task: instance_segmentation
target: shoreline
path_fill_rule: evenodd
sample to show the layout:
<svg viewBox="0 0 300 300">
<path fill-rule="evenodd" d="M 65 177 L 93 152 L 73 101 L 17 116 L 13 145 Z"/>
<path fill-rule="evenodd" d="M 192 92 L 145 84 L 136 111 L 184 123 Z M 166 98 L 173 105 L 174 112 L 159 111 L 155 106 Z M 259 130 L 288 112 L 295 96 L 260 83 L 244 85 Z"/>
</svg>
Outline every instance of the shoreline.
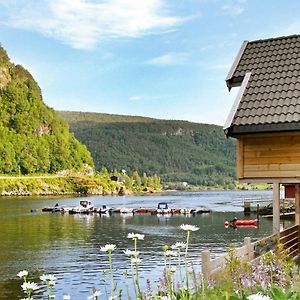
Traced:
<svg viewBox="0 0 300 300">
<path fill-rule="evenodd" d="M 112 196 L 121 196 L 139 193 L 146 194 L 155 193 L 159 191 L 151 187 L 144 187 L 144 191 L 138 190 L 134 187 L 128 188 L 124 184 L 113 181 L 109 178 L 105 178 L 97 176 L 35 176 L 31 177 L 0 177 L 0 196 L 4 197 L 8 197 L 53 196 L 90 196 L 94 195 L 105 196 L 111 195 Z"/>
<path fill-rule="evenodd" d="M 43 176 L 28 176 L 24 177 L 12 176 L 0 176 L 0 197 L 30 197 L 35 196 L 39 197 L 58 196 L 104 196 L 153 195 L 178 192 L 214 191 L 252 190 L 266 190 L 270 188 L 266 185 L 264 186 L 254 185 L 243 185 L 237 184 L 232 188 L 217 186 L 189 186 L 185 189 L 165 189 L 163 186 L 161 187 L 126 185 L 123 181 L 122 183 L 113 181 L 108 177 L 90 176 L 54 176 L 47 175 Z"/>
</svg>

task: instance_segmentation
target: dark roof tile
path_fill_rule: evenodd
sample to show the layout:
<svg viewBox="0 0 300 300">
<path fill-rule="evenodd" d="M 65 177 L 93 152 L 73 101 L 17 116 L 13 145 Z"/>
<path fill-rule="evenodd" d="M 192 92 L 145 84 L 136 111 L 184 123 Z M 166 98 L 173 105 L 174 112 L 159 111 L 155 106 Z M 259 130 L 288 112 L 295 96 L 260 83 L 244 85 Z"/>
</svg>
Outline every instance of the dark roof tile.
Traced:
<svg viewBox="0 0 300 300">
<path fill-rule="evenodd" d="M 255 129 L 263 130 L 264 124 L 268 124 L 268 132 L 272 125 L 278 131 L 278 125 L 282 123 L 287 124 L 291 123 L 291 127 L 295 127 L 296 122 L 300 122 L 300 35 L 294 35 L 272 39 L 255 41 L 246 43 L 235 67 L 227 78 L 227 85 L 231 88 L 231 82 L 236 84 L 245 76 L 247 72 L 251 72 L 251 75 L 229 128 L 233 128 L 243 125 L 243 128 L 251 129 L 251 125 Z M 243 129 L 239 128 L 237 132 L 243 132 Z M 285 124 L 284 129 L 289 128 L 289 126 Z"/>
</svg>

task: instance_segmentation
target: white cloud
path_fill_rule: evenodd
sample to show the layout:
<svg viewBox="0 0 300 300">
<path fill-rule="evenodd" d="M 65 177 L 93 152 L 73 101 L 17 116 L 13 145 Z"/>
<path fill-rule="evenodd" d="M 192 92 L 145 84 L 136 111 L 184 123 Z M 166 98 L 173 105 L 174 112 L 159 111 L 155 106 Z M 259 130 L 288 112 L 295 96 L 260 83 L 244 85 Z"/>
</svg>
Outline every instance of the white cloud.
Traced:
<svg viewBox="0 0 300 300">
<path fill-rule="evenodd" d="M 1 19 L 1 23 L 18 28 L 35 31 L 62 41 L 67 44 L 75 48 L 89 49 L 94 47 L 99 43 L 104 40 L 115 38 L 137 38 L 149 34 L 160 34 L 177 26 L 184 22 L 184 18 L 174 16 L 168 11 L 164 0 L 104 0 L 96 2 L 91 0 L 22 0 L 14 1 L 0 0 L 0 9 L 2 6 Z"/>
<path fill-rule="evenodd" d="M 186 53 L 168 53 L 151 59 L 146 62 L 147 64 L 159 66 L 163 66 L 180 65 L 185 64 L 188 60 L 188 54 Z"/>
<path fill-rule="evenodd" d="M 245 10 L 247 2 L 247 0 L 229 0 L 228 3 L 224 4 L 222 7 L 222 11 L 224 14 L 233 15 L 238 15 L 242 14 Z"/>
<path fill-rule="evenodd" d="M 144 98 L 141 96 L 135 95 L 137 96 L 133 96 L 129 97 L 129 100 L 134 101 L 142 100 Z"/>
</svg>

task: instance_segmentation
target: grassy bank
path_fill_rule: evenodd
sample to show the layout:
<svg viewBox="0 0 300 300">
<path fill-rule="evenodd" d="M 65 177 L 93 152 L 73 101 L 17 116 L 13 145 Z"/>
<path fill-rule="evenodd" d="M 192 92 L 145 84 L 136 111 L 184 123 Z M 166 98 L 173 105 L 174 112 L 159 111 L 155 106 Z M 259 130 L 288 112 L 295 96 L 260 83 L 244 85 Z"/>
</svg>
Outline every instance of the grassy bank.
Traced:
<svg viewBox="0 0 300 300">
<path fill-rule="evenodd" d="M 96 176 L 55 176 L 11 177 L 0 177 L 0 196 L 20 196 L 43 195 L 65 195 L 69 194 L 104 195 L 121 195 L 144 191 L 154 191 L 158 188 L 137 186 L 128 181 L 124 182 L 118 182 L 111 180 L 109 176 L 94 175 Z"/>
<path fill-rule="evenodd" d="M 116 183 L 97 176 L 88 176 L 76 177 L 78 176 L 54 177 L 49 176 L 47 177 L 9 177 L 0 179 L 0 194 L 3 196 L 15 195 L 19 196 L 34 195 L 43 195 L 78 194 L 97 194 L 101 195 L 118 193 L 120 186 Z"/>
</svg>

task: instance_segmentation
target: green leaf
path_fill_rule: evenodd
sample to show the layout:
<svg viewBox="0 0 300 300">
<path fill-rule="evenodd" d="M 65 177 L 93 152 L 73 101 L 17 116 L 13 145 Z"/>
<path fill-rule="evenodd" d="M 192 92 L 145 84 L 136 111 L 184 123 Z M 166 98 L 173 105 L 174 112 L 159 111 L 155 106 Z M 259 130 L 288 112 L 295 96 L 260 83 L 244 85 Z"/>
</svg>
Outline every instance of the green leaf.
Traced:
<svg viewBox="0 0 300 300">
<path fill-rule="evenodd" d="M 282 289 L 276 286 L 272 286 L 270 292 L 270 296 L 271 296 L 273 300 L 288 300 L 288 299 L 285 294 L 282 290 Z"/>
</svg>

